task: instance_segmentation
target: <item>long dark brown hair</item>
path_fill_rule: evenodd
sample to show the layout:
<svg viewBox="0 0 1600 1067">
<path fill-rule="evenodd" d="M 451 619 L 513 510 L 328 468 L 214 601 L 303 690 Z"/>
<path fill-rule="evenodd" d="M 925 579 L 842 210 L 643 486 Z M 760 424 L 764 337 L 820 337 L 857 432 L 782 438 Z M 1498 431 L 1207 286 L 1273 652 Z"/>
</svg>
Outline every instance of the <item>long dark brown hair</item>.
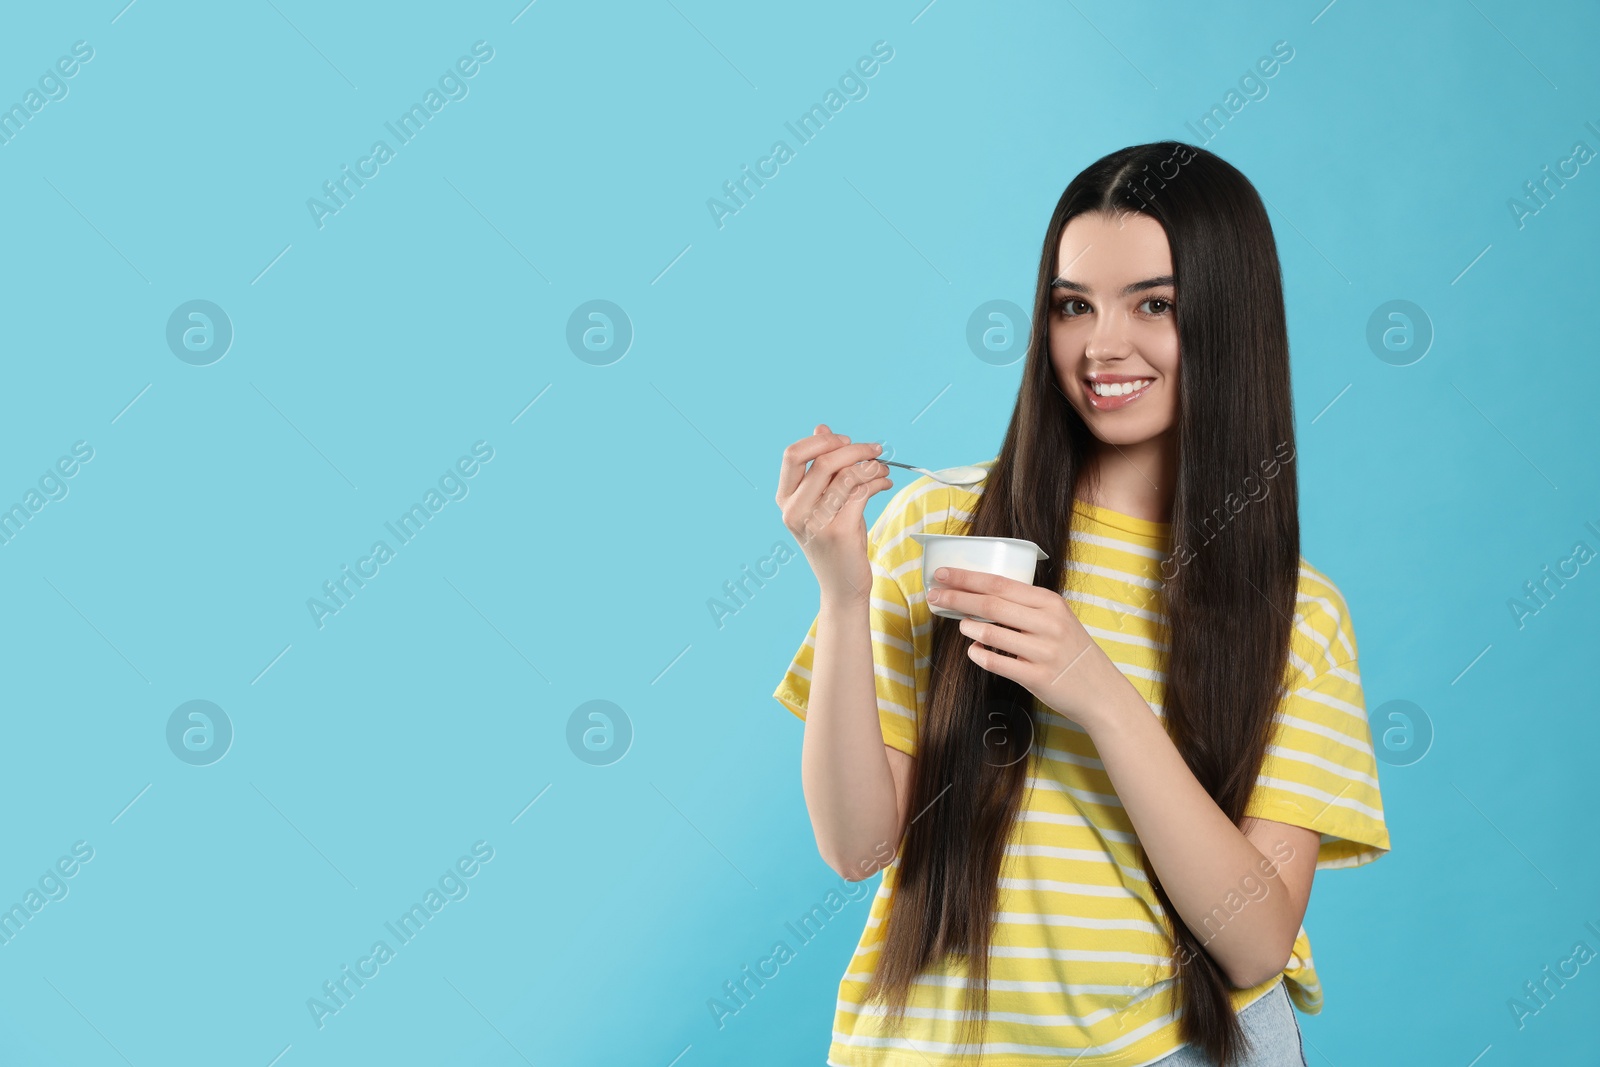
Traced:
<svg viewBox="0 0 1600 1067">
<path fill-rule="evenodd" d="M 1179 456 L 1172 508 L 1174 553 L 1161 572 L 1170 643 L 1165 665 L 1165 726 L 1192 773 L 1230 819 L 1239 824 L 1258 773 L 1280 697 L 1296 605 L 1300 551 L 1296 483 L 1292 463 L 1276 475 L 1276 490 L 1230 516 L 1225 506 L 1258 478 L 1257 467 L 1294 444 L 1287 334 L 1279 262 L 1267 214 L 1255 188 L 1236 168 L 1202 148 L 1166 141 L 1124 148 L 1099 159 L 1071 181 L 1059 200 L 1044 235 L 1023 379 L 1001 451 L 986 479 L 967 534 L 1028 538 L 1050 553 L 1039 565 L 1034 584 L 1060 591 L 1072 551 L 1069 523 L 1096 440 L 1057 385 L 1049 350 L 1050 285 L 1056 276 L 1059 239 L 1069 219 L 1086 212 L 1140 212 L 1163 225 L 1174 265 L 1180 362 L 1177 431 Z M 885 1001 L 890 1026 L 901 1027 L 911 983 L 924 968 L 948 955 L 966 959 L 970 985 L 964 1033 L 972 1033 L 988 1010 L 989 954 L 1004 846 L 1021 807 L 1034 739 L 1031 693 L 970 661 L 957 621 L 934 615 L 929 699 L 921 714 L 910 810 L 918 812 L 901 841 L 890 919 L 866 998 Z M 1173 936 L 1180 1037 L 1226 1067 L 1245 1050 L 1226 977 L 1176 911 L 1142 848 L 1140 857 Z M 1220 512 L 1228 518 L 1220 534 L 1195 547 L 1184 538 Z"/>
</svg>

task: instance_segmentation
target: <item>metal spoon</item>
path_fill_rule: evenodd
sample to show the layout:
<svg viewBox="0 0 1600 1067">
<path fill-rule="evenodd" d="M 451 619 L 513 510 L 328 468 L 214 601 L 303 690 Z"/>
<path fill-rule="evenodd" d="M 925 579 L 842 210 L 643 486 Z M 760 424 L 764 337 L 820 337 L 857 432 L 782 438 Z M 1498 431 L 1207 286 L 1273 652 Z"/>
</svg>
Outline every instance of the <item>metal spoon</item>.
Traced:
<svg viewBox="0 0 1600 1067">
<path fill-rule="evenodd" d="M 926 475 L 941 483 L 958 486 L 968 486 L 984 480 L 988 473 L 986 469 L 974 466 L 960 466 L 934 471 L 902 463 L 880 459 L 884 464 L 910 470 Z"/>
</svg>

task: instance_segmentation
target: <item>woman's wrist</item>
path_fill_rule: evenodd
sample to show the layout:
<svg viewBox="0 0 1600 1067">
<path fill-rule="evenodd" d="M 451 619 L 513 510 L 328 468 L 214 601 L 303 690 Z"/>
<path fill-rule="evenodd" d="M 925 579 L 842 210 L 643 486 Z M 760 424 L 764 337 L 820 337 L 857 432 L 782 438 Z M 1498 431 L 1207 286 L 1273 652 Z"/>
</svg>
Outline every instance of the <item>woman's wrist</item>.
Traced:
<svg viewBox="0 0 1600 1067">
<path fill-rule="evenodd" d="M 848 589 L 842 591 L 823 589 L 820 596 L 819 611 L 826 614 L 860 612 L 870 610 L 870 590 Z"/>
<path fill-rule="evenodd" d="M 1117 671 L 1117 678 L 1106 697 L 1092 702 L 1092 710 L 1086 710 L 1075 720 L 1090 736 L 1097 746 L 1125 733 L 1128 729 L 1146 725 L 1144 718 L 1154 719 L 1153 710 L 1126 676 Z"/>
</svg>

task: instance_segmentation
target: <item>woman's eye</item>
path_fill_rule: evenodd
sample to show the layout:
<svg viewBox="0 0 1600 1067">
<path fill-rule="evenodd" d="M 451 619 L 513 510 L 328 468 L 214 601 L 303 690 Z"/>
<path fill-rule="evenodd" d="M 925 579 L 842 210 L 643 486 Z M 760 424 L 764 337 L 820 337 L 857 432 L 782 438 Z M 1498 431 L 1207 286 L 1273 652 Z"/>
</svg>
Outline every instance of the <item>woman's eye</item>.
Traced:
<svg viewBox="0 0 1600 1067">
<path fill-rule="evenodd" d="M 1078 317 L 1090 310 L 1086 302 L 1078 298 L 1067 297 L 1057 301 L 1058 315 L 1062 318 Z M 1138 306 L 1146 312 L 1159 317 L 1170 312 L 1174 306 L 1173 302 L 1160 298 L 1148 298 Z"/>
</svg>

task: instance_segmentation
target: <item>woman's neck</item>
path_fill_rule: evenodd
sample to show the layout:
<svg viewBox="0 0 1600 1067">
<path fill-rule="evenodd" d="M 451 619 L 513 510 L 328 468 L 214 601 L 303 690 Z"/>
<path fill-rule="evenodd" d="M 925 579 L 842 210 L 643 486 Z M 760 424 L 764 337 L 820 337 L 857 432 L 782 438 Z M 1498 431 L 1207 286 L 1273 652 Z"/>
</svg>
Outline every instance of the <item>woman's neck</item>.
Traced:
<svg viewBox="0 0 1600 1067">
<path fill-rule="evenodd" d="M 1138 444 L 1116 445 L 1100 443 L 1090 459 L 1090 469 L 1084 482 L 1084 492 L 1093 494 L 1087 502 L 1127 515 L 1161 523 L 1170 522 L 1177 475 L 1177 452 L 1175 435 L 1170 432 Z"/>
</svg>

